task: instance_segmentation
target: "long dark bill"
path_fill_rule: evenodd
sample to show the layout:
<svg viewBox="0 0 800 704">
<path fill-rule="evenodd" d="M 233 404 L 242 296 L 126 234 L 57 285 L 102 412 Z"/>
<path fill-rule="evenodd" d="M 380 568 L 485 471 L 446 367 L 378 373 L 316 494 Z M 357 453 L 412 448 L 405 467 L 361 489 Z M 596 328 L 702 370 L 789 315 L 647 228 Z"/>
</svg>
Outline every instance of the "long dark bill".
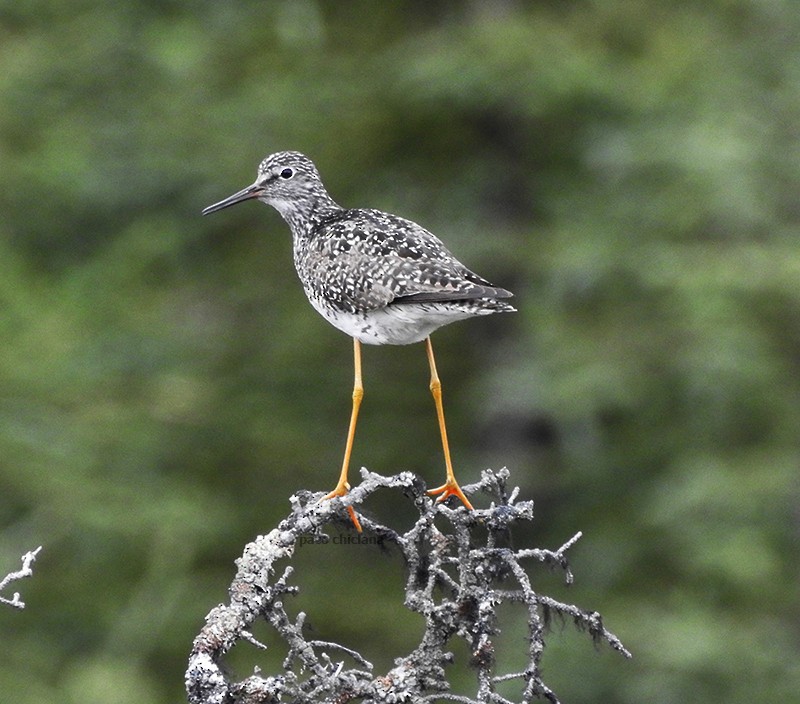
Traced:
<svg viewBox="0 0 800 704">
<path fill-rule="evenodd" d="M 253 184 L 222 200 L 203 209 L 202 215 L 207 215 L 244 201 L 258 197 L 264 189 L 259 184 Z"/>
</svg>

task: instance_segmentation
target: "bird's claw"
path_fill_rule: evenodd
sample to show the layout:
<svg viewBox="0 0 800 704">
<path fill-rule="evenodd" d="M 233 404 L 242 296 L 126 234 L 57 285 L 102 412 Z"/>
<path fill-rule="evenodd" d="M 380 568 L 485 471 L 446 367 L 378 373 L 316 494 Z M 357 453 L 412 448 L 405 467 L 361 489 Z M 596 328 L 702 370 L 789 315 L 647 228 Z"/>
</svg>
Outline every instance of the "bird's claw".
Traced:
<svg viewBox="0 0 800 704">
<path fill-rule="evenodd" d="M 427 491 L 427 495 L 437 496 L 436 503 L 441 503 L 445 501 L 451 496 L 456 496 L 469 510 L 473 510 L 473 506 L 461 489 L 455 479 L 448 479 L 444 485 Z"/>
<path fill-rule="evenodd" d="M 347 494 L 350 487 L 347 483 L 336 485 L 336 487 L 331 492 L 324 496 L 322 500 L 327 500 L 341 497 Z M 345 507 L 349 515 L 352 522 L 356 528 L 357 532 L 362 533 L 362 528 L 355 511 L 352 506 L 349 505 Z"/>
</svg>

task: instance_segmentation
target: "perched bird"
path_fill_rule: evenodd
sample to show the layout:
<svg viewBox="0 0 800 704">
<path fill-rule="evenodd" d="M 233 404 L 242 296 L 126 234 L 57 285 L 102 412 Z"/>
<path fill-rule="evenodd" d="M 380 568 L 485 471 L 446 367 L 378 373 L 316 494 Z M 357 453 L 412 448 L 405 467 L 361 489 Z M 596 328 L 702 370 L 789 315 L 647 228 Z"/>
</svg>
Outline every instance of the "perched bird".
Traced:
<svg viewBox="0 0 800 704">
<path fill-rule="evenodd" d="M 206 215 L 253 198 L 275 207 L 292 231 L 294 264 L 306 295 L 313 307 L 332 325 L 354 338 L 354 384 L 351 416 L 341 471 L 337 485 L 325 498 L 343 496 L 349 488 L 348 469 L 363 390 L 361 368 L 361 343 L 376 345 L 402 345 L 425 341 L 431 377 L 430 388 L 435 402 L 446 467 L 445 484 L 428 492 L 442 501 L 454 495 L 469 509 L 473 508 L 456 481 L 451 462 L 442 401 L 441 384 L 436 367 L 430 334 L 440 326 L 471 317 L 516 310 L 506 301 L 513 293 L 493 285 L 461 264 L 436 236 L 412 221 L 373 209 L 346 209 L 337 204 L 328 193 L 312 160 L 295 150 L 274 153 L 260 163 L 255 183 L 201 211 Z M 352 507 L 347 508 L 358 531 L 362 529 Z"/>
</svg>

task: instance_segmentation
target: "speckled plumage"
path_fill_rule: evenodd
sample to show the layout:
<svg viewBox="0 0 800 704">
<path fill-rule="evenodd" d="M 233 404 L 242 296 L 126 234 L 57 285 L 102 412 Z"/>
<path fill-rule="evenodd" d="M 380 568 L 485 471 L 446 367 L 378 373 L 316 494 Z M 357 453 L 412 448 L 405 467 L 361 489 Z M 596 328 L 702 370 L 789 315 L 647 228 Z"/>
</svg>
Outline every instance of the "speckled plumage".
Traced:
<svg viewBox="0 0 800 704">
<path fill-rule="evenodd" d="M 515 310 L 505 299 L 513 296 L 509 291 L 494 286 L 459 262 L 438 238 L 418 224 L 395 215 L 371 209 L 345 209 L 338 205 L 328 194 L 312 161 L 299 152 L 287 151 L 273 154 L 261 162 L 256 180 L 251 186 L 205 209 L 204 215 L 254 197 L 276 208 L 287 222 L 292 232 L 294 262 L 305 292 L 313 307 L 334 326 L 362 342 L 369 344 L 408 344 L 424 340 L 437 328 L 460 319 Z"/>
</svg>

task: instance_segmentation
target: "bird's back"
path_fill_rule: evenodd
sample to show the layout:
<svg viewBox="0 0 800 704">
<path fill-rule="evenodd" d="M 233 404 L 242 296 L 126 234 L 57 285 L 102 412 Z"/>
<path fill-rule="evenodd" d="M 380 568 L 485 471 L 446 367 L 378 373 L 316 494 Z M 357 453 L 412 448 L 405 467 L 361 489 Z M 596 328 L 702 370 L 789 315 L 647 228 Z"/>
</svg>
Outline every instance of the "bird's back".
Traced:
<svg viewBox="0 0 800 704">
<path fill-rule="evenodd" d="M 513 307 L 504 300 L 513 296 L 510 292 L 494 286 L 459 262 L 436 236 L 415 223 L 395 215 L 372 209 L 339 209 L 320 215 L 294 242 L 295 263 L 306 294 L 314 307 L 335 326 L 366 343 L 381 344 L 405 344 L 422 340 L 436 328 L 459 319 L 496 312 L 514 311 Z"/>
<path fill-rule="evenodd" d="M 512 294 L 504 289 L 494 286 L 459 262 L 436 236 L 415 223 L 395 215 L 372 209 L 342 209 L 319 219 L 305 238 L 295 241 L 295 263 L 302 282 L 311 293 L 324 296 L 329 304 L 350 312 L 367 311 L 405 302 L 444 302 L 462 300 L 511 298 Z"/>
</svg>

